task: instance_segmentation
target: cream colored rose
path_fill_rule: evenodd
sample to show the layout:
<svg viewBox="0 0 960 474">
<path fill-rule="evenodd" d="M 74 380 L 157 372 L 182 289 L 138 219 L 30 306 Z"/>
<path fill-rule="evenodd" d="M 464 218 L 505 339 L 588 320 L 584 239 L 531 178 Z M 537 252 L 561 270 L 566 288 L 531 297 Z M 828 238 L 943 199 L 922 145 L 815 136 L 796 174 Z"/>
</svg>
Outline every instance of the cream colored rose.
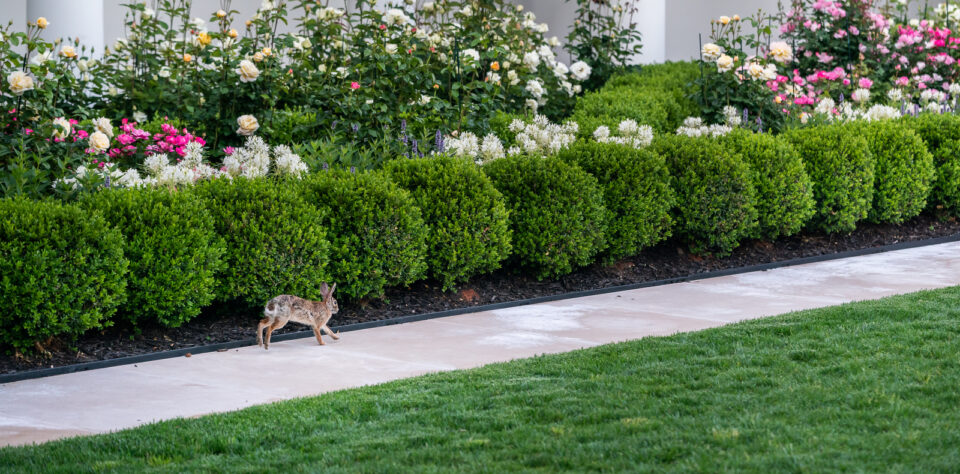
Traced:
<svg viewBox="0 0 960 474">
<path fill-rule="evenodd" d="M 239 65 L 236 71 L 240 76 L 241 82 L 254 82 L 258 78 L 260 74 L 259 70 L 254 63 L 248 60 L 242 60 Z"/>
<path fill-rule="evenodd" d="M 782 41 L 780 42 L 775 42 L 770 45 L 770 56 L 777 62 L 783 64 L 793 59 L 793 51 L 790 45 Z"/>
<path fill-rule="evenodd" d="M 730 23 L 731 19 L 729 16 L 722 16 L 719 18 L 719 22 L 724 25 L 726 25 Z"/>
<path fill-rule="evenodd" d="M 716 64 L 717 62 L 718 71 L 722 73 L 722 72 L 726 72 L 731 70 L 734 66 L 734 59 L 726 54 L 722 54 L 717 60 Z"/>
<path fill-rule="evenodd" d="M 71 59 L 76 57 L 77 55 L 76 51 L 74 47 L 70 45 L 63 45 L 59 53 L 62 57 Z"/>
<path fill-rule="evenodd" d="M 103 153 L 107 151 L 110 146 L 110 140 L 107 135 L 100 131 L 96 131 L 89 136 L 88 141 L 90 148 L 94 150 L 98 153 Z"/>
<path fill-rule="evenodd" d="M 712 43 L 708 43 L 702 46 L 702 56 L 704 61 L 712 62 L 716 60 L 722 53 L 721 47 Z"/>
<path fill-rule="evenodd" d="M 16 96 L 21 96 L 23 93 L 34 89 L 34 81 L 32 77 L 21 71 L 14 71 L 7 77 L 11 93 Z"/>
<path fill-rule="evenodd" d="M 239 127 L 236 133 L 242 136 L 250 136 L 254 134 L 259 128 L 259 124 L 257 119 L 252 115 L 243 115 L 238 118 L 237 121 Z"/>
<path fill-rule="evenodd" d="M 112 138 L 114 134 L 113 127 L 109 119 L 104 117 L 100 117 L 93 120 L 93 124 L 98 131 L 106 135 L 107 137 Z"/>
<path fill-rule="evenodd" d="M 45 29 L 49 24 L 48 20 L 44 17 L 39 17 L 36 22 L 36 25 L 41 29 Z"/>
<path fill-rule="evenodd" d="M 60 117 L 53 120 L 53 124 L 58 127 L 54 127 L 53 138 L 64 139 L 70 135 L 72 130 L 72 126 L 70 122 L 62 117 Z"/>
</svg>

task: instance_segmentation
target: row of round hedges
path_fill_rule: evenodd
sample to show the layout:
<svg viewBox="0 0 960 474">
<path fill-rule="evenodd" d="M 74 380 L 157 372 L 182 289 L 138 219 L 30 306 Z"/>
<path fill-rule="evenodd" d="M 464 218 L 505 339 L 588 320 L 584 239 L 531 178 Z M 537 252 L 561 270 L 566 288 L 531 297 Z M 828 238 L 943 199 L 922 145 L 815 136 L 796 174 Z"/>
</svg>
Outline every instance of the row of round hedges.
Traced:
<svg viewBox="0 0 960 474">
<path fill-rule="evenodd" d="M 941 139 L 932 157 L 917 134 L 890 122 L 822 127 L 793 131 L 779 137 L 737 131 L 724 139 L 659 137 L 648 150 L 581 141 L 553 158 L 511 156 L 479 167 L 467 161 L 444 156 L 391 162 L 383 172 L 348 173 L 339 170 L 314 174 L 303 180 L 213 180 L 185 190 L 108 190 L 84 196 L 77 204 L 5 198 L 0 207 L 0 345 L 24 350 L 53 336 L 69 337 L 119 321 L 135 327 L 140 324 L 181 325 L 214 300 L 239 300 L 255 306 L 282 292 L 317 298 L 321 281 L 335 281 L 345 298 L 380 297 L 386 287 L 411 284 L 428 274 L 446 289 L 477 275 L 493 271 L 506 261 L 540 278 L 558 276 L 599 259 L 610 261 L 636 254 L 676 233 L 696 252 L 727 254 L 745 238 L 795 234 L 805 225 L 832 232 L 852 230 L 860 219 L 897 223 L 921 212 L 929 189 L 937 190 L 932 164 L 937 163 L 938 178 L 956 179 L 960 173 L 946 165 L 960 155 L 960 140 Z M 940 199 L 955 199 L 958 186 L 944 187 Z"/>
</svg>

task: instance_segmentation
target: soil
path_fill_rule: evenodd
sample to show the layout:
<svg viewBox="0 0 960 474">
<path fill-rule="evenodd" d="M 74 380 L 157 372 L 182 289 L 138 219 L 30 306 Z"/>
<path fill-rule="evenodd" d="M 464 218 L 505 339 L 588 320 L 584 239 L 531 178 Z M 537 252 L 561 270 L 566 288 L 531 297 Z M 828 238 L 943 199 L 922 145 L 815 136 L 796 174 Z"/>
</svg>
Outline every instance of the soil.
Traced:
<svg viewBox="0 0 960 474">
<path fill-rule="evenodd" d="M 419 282 L 408 288 L 389 289 L 384 300 L 340 302 L 340 311 L 330 323 L 333 328 L 349 324 L 497 303 L 695 275 L 700 273 L 868 248 L 960 234 L 960 222 L 955 219 L 941 220 L 931 215 L 923 215 L 902 224 L 863 224 L 855 232 L 845 235 L 814 233 L 805 233 L 771 242 L 759 240 L 745 242 L 729 256 L 721 258 L 691 255 L 681 243 L 672 240 L 647 250 L 638 256 L 607 265 L 595 264 L 555 280 L 540 281 L 506 270 L 483 276 L 461 285 L 457 291 L 442 292 L 435 282 Z M 0 375 L 176 349 L 183 349 L 217 343 L 252 340 L 261 309 L 234 305 L 218 305 L 209 308 L 196 318 L 179 328 L 144 328 L 140 334 L 132 335 L 130 328 L 116 327 L 86 334 L 70 344 L 56 342 L 46 345 L 49 355 L 22 356 L 11 354 L 0 354 Z M 303 326 L 290 324 L 275 334 L 305 330 Z"/>
</svg>

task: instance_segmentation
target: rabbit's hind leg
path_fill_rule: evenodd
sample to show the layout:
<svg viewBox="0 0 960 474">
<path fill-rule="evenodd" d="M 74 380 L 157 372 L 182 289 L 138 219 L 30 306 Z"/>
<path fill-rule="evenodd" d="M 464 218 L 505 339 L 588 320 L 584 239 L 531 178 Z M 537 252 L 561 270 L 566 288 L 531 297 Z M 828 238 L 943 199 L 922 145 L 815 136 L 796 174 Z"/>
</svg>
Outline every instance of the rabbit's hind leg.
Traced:
<svg viewBox="0 0 960 474">
<path fill-rule="evenodd" d="M 270 325 L 271 320 L 268 316 L 259 321 L 257 328 L 257 341 L 258 347 L 263 347 L 263 332 L 266 327 Z"/>
<path fill-rule="evenodd" d="M 287 322 L 287 320 L 276 319 L 268 326 L 266 334 L 265 349 L 268 349 L 270 344 L 272 332 L 285 326 Z"/>
</svg>

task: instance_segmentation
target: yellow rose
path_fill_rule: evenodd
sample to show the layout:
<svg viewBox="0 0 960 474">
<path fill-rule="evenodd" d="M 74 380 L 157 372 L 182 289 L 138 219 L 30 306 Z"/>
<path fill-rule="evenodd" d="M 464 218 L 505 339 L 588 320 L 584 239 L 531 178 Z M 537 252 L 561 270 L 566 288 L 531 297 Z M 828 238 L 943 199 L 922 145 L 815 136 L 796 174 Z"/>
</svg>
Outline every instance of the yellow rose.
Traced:
<svg viewBox="0 0 960 474">
<path fill-rule="evenodd" d="M 188 53 L 185 53 L 183 56 L 183 61 L 188 63 L 192 61 L 193 59 L 192 55 Z"/>
<path fill-rule="evenodd" d="M 21 96 L 23 93 L 34 89 L 34 82 L 32 77 L 21 71 L 14 71 L 7 77 L 11 93 L 16 96 Z"/>
<path fill-rule="evenodd" d="M 48 20 L 44 17 L 39 17 L 36 22 L 36 24 L 39 28 L 44 29 L 49 25 L 49 24 Z"/>
<path fill-rule="evenodd" d="M 262 52 L 264 56 L 268 57 L 272 56 L 272 49 L 268 47 L 266 47 L 262 49 Z"/>
<path fill-rule="evenodd" d="M 219 18 L 223 18 L 227 16 L 227 13 L 223 10 L 221 9 L 216 12 L 216 16 Z"/>
<path fill-rule="evenodd" d="M 236 38 L 238 37 L 238 33 L 236 29 L 230 29 L 228 33 L 228 36 L 231 38 Z"/>
<path fill-rule="evenodd" d="M 741 19 L 742 18 L 738 15 L 734 15 L 732 19 L 734 20 L 732 21 L 740 21 Z"/>
<path fill-rule="evenodd" d="M 259 124 L 256 118 L 252 115 L 245 115 L 238 117 L 237 122 L 239 127 L 236 133 L 242 136 L 250 136 L 254 134 L 259 128 Z"/>
<path fill-rule="evenodd" d="M 102 132 L 98 130 L 89 136 L 88 141 L 90 148 L 94 150 L 98 153 L 102 153 L 107 151 L 110 146 L 110 140 L 107 135 Z"/>
<path fill-rule="evenodd" d="M 263 61 L 264 57 L 262 53 L 260 52 L 258 52 L 253 55 L 253 59 L 255 62 L 259 62 Z"/>
<path fill-rule="evenodd" d="M 724 25 L 726 25 L 730 23 L 731 19 L 730 17 L 726 16 L 722 16 L 719 18 L 719 22 Z"/>
<path fill-rule="evenodd" d="M 252 82 L 256 80 L 260 74 L 259 70 L 254 63 L 248 60 L 242 60 L 239 65 L 236 71 L 240 76 L 241 83 Z"/>
<path fill-rule="evenodd" d="M 74 47 L 69 45 L 62 46 L 59 54 L 65 58 L 71 59 L 77 57 L 77 54 Z"/>
<path fill-rule="evenodd" d="M 201 46 L 206 46 L 210 44 L 211 43 L 211 39 L 210 35 L 206 32 L 202 32 L 197 35 L 197 43 Z"/>
</svg>

